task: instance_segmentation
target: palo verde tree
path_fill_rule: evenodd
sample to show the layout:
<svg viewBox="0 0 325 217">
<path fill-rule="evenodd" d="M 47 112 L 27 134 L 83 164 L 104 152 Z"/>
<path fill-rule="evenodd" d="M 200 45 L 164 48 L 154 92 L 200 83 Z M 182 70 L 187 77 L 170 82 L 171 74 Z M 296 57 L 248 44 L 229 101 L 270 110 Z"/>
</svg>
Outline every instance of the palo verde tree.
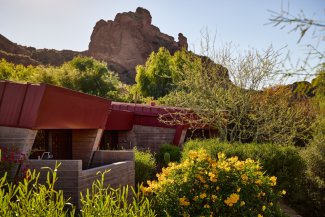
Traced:
<svg viewBox="0 0 325 217">
<path fill-rule="evenodd" d="M 218 52 L 206 50 L 205 56 L 209 55 L 211 61 L 205 61 L 201 58 L 198 62 L 201 67 L 186 67 L 179 78 L 176 89 L 159 101 L 165 104 L 188 108 L 196 114 L 198 118 L 192 118 L 185 114 L 168 114 L 161 117 L 162 122 L 173 124 L 182 122 L 182 124 L 199 125 L 208 125 L 218 130 L 221 139 L 230 141 L 249 142 L 253 141 L 258 142 L 270 142 L 286 144 L 291 144 L 301 137 L 305 137 L 304 133 L 308 131 L 309 120 L 306 116 L 306 112 L 309 111 L 308 101 L 300 104 L 291 101 L 293 94 L 289 87 L 280 86 L 264 89 L 271 85 L 278 68 L 278 53 L 271 47 L 262 52 L 251 50 L 243 54 L 239 54 L 235 57 L 230 54 L 234 52 L 229 48 L 225 48 Z M 170 120 L 170 116 L 175 117 Z"/>
<path fill-rule="evenodd" d="M 322 18 L 319 16 L 315 16 L 315 14 L 311 17 L 305 14 L 303 8 L 299 13 L 293 14 L 289 11 L 289 5 L 288 8 L 284 9 L 282 7 L 280 11 L 270 11 L 270 16 L 269 20 L 271 24 L 275 27 L 280 27 L 281 29 L 290 28 L 289 32 L 298 32 L 299 36 L 297 44 L 301 43 L 303 38 L 307 35 L 311 35 L 312 41 L 306 45 L 306 49 L 307 53 L 305 60 L 303 60 L 303 66 L 299 69 L 295 70 L 291 69 L 292 73 L 286 73 L 285 76 L 298 75 L 305 75 L 308 79 L 308 77 L 315 76 L 315 68 L 322 68 L 322 64 L 325 59 L 325 46 L 324 48 L 325 37 L 324 32 L 325 28 L 325 24 L 324 17 Z M 318 59 L 319 63 L 316 67 L 310 67 L 309 65 L 310 59 Z"/>
</svg>

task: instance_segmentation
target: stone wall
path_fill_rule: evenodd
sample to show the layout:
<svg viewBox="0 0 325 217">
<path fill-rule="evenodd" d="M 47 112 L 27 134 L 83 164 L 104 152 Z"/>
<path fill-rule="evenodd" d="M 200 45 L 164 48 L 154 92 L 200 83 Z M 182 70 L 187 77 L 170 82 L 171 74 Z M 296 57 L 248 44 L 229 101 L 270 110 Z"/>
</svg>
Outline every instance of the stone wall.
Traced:
<svg viewBox="0 0 325 217">
<path fill-rule="evenodd" d="M 172 144 L 175 135 L 176 129 L 172 128 L 155 127 L 149 126 L 134 125 L 132 130 L 131 131 L 119 132 L 119 148 L 124 149 L 128 149 L 137 146 L 138 149 L 149 149 L 153 152 L 159 152 L 160 146 L 164 144 Z"/>
<path fill-rule="evenodd" d="M 20 159 L 23 155 L 27 158 L 28 158 L 34 142 L 37 132 L 37 130 L 33 130 L 21 128 L 6 127 L 0 126 L 0 148 L 2 151 L 2 157 L 3 157 L 10 154 L 8 153 L 3 153 L 7 150 L 14 151 L 15 155 L 14 156 L 15 159 Z M 11 173 L 11 177 L 12 177 L 16 174 L 17 168 L 18 167 L 13 167 Z"/>
<path fill-rule="evenodd" d="M 102 129 L 87 130 L 81 129 L 83 130 L 72 130 L 72 159 L 75 160 L 82 160 L 82 167 L 85 169 L 89 167 L 90 165 L 91 158 L 93 154 L 94 151 L 98 149 L 98 148 L 103 131 Z"/>
<path fill-rule="evenodd" d="M 48 167 L 54 170 L 56 163 L 62 163 L 58 169 L 57 175 L 58 179 L 54 187 L 57 189 L 63 190 L 66 199 L 71 198 L 69 202 L 76 204 L 78 203 L 79 195 L 78 190 L 79 174 L 82 169 L 82 164 L 81 160 L 57 160 L 59 161 L 53 160 L 28 160 L 23 164 L 27 167 L 32 170 L 36 170 L 40 172 L 40 176 L 39 180 L 41 184 L 46 182 L 46 176 L 49 171 L 48 169 L 42 169 L 42 167 Z"/>
<path fill-rule="evenodd" d="M 105 174 L 105 178 L 104 185 L 113 187 L 111 188 L 116 188 L 120 186 L 124 186 L 128 185 L 134 187 L 134 180 L 135 176 L 134 161 L 123 161 L 101 166 L 86 170 L 82 170 L 82 160 L 28 160 L 24 162 L 26 167 L 27 165 L 31 170 L 35 169 L 41 173 L 39 180 L 41 184 L 46 182 L 46 175 L 49 170 L 40 168 L 45 167 L 55 168 L 56 163 L 62 163 L 58 169 L 57 174 L 58 179 L 56 183 L 56 189 L 63 190 L 65 198 L 70 198 L 69 202 L 70 202 L 76 205 L 80 208 L 80 192 L 85 193 L 87 189 L 91 189 L 92 184 L 96 179 L 100 179 L 101 175 L 97 173 L 100 172 L 110 171 Z"/>
<path fill-rule="evenodd" d="M 91 167 L 96 167 L 113 163 L 117 162 L 128 161 L 134 161 L 135 159 L 134 153 L 131 149 L 131 151 L 127 150 L 98 150 L 100 151 L 95 151 L 93 157 L 91 165 Z"/>
</svg>

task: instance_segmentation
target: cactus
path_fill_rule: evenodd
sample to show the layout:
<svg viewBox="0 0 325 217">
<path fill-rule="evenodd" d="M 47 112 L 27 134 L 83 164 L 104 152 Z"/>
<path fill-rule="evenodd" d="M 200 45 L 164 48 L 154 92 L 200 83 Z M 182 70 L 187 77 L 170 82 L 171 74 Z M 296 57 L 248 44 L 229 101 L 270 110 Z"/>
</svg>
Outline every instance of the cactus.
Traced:
<svg viewBox="0 0 325 217">
<path fill-rule="evenodd" d="M 168 164 L 170 161 L 170 153 L 169 152 L 165 152 L 164 155 L 164 160 L 166 165 L 168 165 Z"/>
</svg>

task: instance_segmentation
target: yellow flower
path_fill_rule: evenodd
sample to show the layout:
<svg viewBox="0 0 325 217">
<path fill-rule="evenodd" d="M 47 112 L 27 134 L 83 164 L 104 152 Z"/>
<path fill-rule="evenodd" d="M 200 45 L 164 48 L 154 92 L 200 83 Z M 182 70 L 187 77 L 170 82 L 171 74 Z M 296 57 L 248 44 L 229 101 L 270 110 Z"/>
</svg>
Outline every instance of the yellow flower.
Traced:
<svg viewBox="0 0 325 217">
<path fill-rule="evenodd" d="M 216 195 L 212 195 L 211 197 L 213 202 L 215 202 L 217 198 L 217 196 Z"/>
<path fill-rule="evenodd" d="M 263 217 L 263 215 L 259 214 L 258 213 L 258 217 Z"/>
<path fill-rule="evenodd" d="M 179 201 L 182 206 L 186 206 L 190 205 L 190 204 L 189 200 L 188 202 L 185 196 L 181 197 L 183 198 L 179 198 Z"/>
<path fill-rule="evenodd" d="M 255 181 L 255 184 L 259 185 L 263 182 L 259 179 Z"/>
<path fill-rule="evenodd" d="M 249 158 L 248 157 L 245 161 L 246 164 L 254 163 L 254 160 L 253 160 Z"/>
<path fill-rule="evenodd" d="M 283 194 L 281 195 L 283 195 L 287 194 L 286 193 L 285 189 L 284 191 L 283 189 L 281 193 Z"/>
<path fill-rule="evenodd" d="M 247 181 L 248 180 L 248 176 L 246 174 L 242 174 L 241 177 L 243 181 Z"/>
<path fill-rule="evenodd" d="M 195 201 L 199 200 L 198 199 L 198 196 L 196 196 L 192 199 Z"/>
<path fill-rule="evenodd" d="M 265 193 L 261 191 L 262 192 L 258 193 L 257 197 L 259 198 L 261 196 L 265 196 Z"/>
<path fill-rule="evenodd" d="M 219 161 L 220 159 L 224 159 L 225 158 L 225 154 L 221 152 L 220 153 L 219 151 L 218 156 Z"/>
<path fill-rule="evenodd" d="M 233 207 L 233 204 L 237 203 L 237 202 L 239 199 L 239 195 L 234 193 L 232 194 L 224 201 L 225 203 L 226 204 L 231 207 L 232 205 Z"/>
<path fill-rule="evenodd" d="M 207 203 L 206 205 L 205 203 L 204 208 L 210 208 L 210 207 Z"/>
<path fill-rule="evenodd" d="M 269 206 L 273 206 L 273 203 L 272 202 L 268 203 L 271 205 Z"/>
<path fill-rule="evenodd" d="M 262 207 L 262 211 L 265 211 L 266 207 L 266 206 L 263 205 Z"/>
<path fill-rule="evenodd" d="M 141 188 L 140 188 L 143 193 L 146 193 L 148 189 L 145 187 L 141 186 Z"/>
<path fill-rule="evenodd" d="M 206 182 L 202 176 L 200 175 L 196 175 L 196 177 L 201 181 L 199 182 L 205 183 L 206 183 Z"/>
<path fill-rule="evenodd" d="M 242 170 L 244 167 L 244 162 L 242 161 L 237 161 L 234 166 L 236 166 L 234 167 L 238 170 Z"/>
<path fill-rule="evenodd" d="M 218 165 L 217 162 L 212 162 L 212 164 L 211 165 L 214 170 Z"/>
<path fill-rule="evenodd" d="M 216 182 L 217 181 L 216 176 L 214 173 L 210 172 L 208 174 L 210 178 L 211 183 L 212 182 Z"/>
<path fill-rule="evenodd" d="M 194 159 L 198 157 L 198 153 L 195 151 L 189 151 L 188 156 L 192 159 Z"/>
<path fill-rule="evenodd" d="M 203 199 L 207 196 L 206 193 L 202 193 L 200 196 L 201 199 Z"/>
<path fill-rule="evenodd" d="M 220 188 L 218 185 L 216 188 L 217 192 Z"/>
<path fill-rule="evenodd" d="M 245 204 L 245 202 L 243 201 L 241 201 L 240 206 L 244 206 Z"/>
<path fill-rule="evenodd" d="M 275 186 L 276 185 L 277 177 L 274 176 L 270 177 L 271 185 L 271 186 Z"/>
<path fill-rule="evenodd" d="M 241 190 L 241 188 L 237 188 L 237 189 L 238 194 Z"/>
</svg>

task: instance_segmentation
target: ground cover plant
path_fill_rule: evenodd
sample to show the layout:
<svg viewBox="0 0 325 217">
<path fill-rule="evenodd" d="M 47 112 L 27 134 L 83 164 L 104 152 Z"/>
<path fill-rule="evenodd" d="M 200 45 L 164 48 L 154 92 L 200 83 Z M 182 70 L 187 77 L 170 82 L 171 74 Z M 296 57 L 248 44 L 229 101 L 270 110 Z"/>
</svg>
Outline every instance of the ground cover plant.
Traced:
<svg viewBox="0 0 325 217">
<path fill-rule="evenodd" d="M 0 216 L 23 216 L 27 217 L 31 216 L 50 217 L 57 217 L 74 216 L 75 210 L 64 197 L 62 190 L 55 190 L 54 186 L 57 179 L 57 167 L 53 170 L 47 167 L 50 171 L 47 176 L 46 183 L 42 185 L 39 181 L 39 173 L 28 170 L 25 178 L 21 181 L 15 184 L 7 180 L 7 176 L 6 174 L 0 178 Z"/>
<path fill-rule="evenodd" d="M 59 169 L 59 164 L 54 169 L 48 168 L 43 168 L 48 170 L 46 183 L 40 183 L 40 173 L 28 170 L 24 179 L 16 183 L 9 181 L 6 174 L 0 178 L 0 216 L 19 216 L 28 217 L 32 216 L 43 217 L 68 217 L 83 216 L 87 217 L 92 216 L 114 216 L 118 217 L 123 216 L 130 216 L 147 217 L 156 216 L 151 206 L 151 202 L 141 192 L 137 192 L 131 187 L 130 189 L 128 186 L 114 189 L 109 186 L 104 186 L 104 174 L 109 171 L 102 173 L 101 179 L 94 182 L 91 189 L 88 189 L 85 194 L 81 194 L 81 211 L 77 210 L 63 195 L 63 190 L 55 190 L 55 184 L 58 178 L 57 173 Z"/>
<path fill-rule="evenodd" d="M 280 191 L 274 190 L 278 179 L 274 176 L 269 176 L 265 175 L 259 163 L 249 159 L 241 161 L 236 157 L 226 158 L 223 153 L 218 153 L 218 160 L 213 159 L 207 154 L 205 150 L 201 149 L 197 151 L 189 151 L 188 156 L 182 163 L 178 164 L 171 163 L 168 168 L 163 168 L 162 173 L 157 175 L 159 181 L 148 181 L 148 187 L 142 187 L 142 191 L 146 193 L 149 197 L 153 199 L 153 206 L 160 216 L 263 216 L 282 216 L 277 203 L 282 194 L 286 194 L 284 190 Z"/>
<path fill-rule="evenodd" d="M 109 187 L 104 185 L 104 174 L 110 171 L 106 171 L 101 174 L 101 179 L 94 181 L 91 191 L 88 188 L 85 194 L 81 194 L 81 200 L 82 208 L 80 212 L 80 216 L 84 217 L 97 216 L 106 216 L 127 217 L 131 217 L 135 216 L 140 217 L 151 217 L 156 216 L 154 211 L 151 207 L 151 202 L 141 192 L 137 192 L 131 187 L 130 189 L 128 186 L 115 189 Z"/>
</svg>

